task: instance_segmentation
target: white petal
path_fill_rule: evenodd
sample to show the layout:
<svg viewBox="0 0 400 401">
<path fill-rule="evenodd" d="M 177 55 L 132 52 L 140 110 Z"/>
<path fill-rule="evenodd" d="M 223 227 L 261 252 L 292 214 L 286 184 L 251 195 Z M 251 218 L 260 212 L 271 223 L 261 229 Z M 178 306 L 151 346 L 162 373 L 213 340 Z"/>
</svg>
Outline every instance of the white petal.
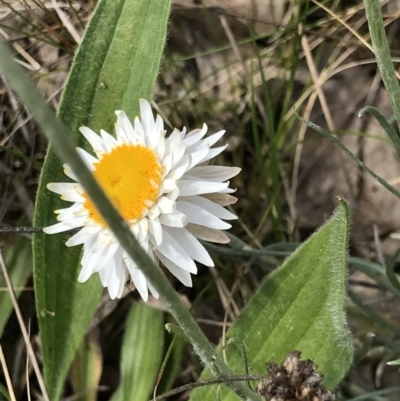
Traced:
<svg viewBox="0 0 400 401">
<path fill-rule="evenodd" d="M 122 141 L 128 143 L 135 144 L 134 131 L 133 127 L 129 119 L 124 111 L 116 111 L 115 114 L 117 115 L 116 132 L 118 141 Z"/>
<path fill-rule="evenodd" d="M 63 170 L 64 174 L 70 178 L 75 181 L 79 181 L 78 180 L 75 174 L 72 170 L 70 166 L 66 163 L 63 166 Z"/>
<path fill-rule="evenodd" d="M 230 229 L 231 225 L 221 220 L 209 212 L 202 208 L 192 203 L 184 201 L 177 201 L 177 209 L 186 215 L 189 223 L 201 225 L 211 228 L 216 229 Z"/>
<path fill-rule="evenodd" d="M 101 153 L 107 151 L 107 149 L 102 138 L 89 128 L 87 127 L 80 127 L 79 130 L 83 135 L 96 153 Z"/>
<path fill-rule="evenodd" d="M 220 193 L 214 193 L 212 194 L 207 194 L 201 195 L 204 197 L 222 206 L 226 206 L 234 204 L 237 202 L 237 198 L 228 194 Z"/>
<path fill-rule="evenodd" d="M 82 187 L 77 183 L 51 183 L 47 184 L 47 189 L 58 194 L 64 195 L 66 193 L 81 193 L 82 191 Z"/>
<path fill-rule="evenodd" d="M 149 229 L 148 226 L 148 220 L 147 218 L 143 218 L 137 223 L 139 228 L 139 232 L 137 236 L 137 239 L 139 243 L 141 243 L 147 238 Z"/>
<path fill-rule="evenodd" d="M 108 243 L 104 246 L 106 246 L 105 250 L 100 250 L 100 251 L 96 253 L 96 257 L 92 259 L 92 268 L 93 272 L 98 272 L 102 270 L 103 268 L 107 269 L 108 264 L 111 262 L 120 247 L 121 246 L 117 243 Z"/>
<path fill-rule="evenodd" d="M 103 287 L 107 287 L 107 273 L 108 273 L 106 269 L 104 269 L 99 271 L 99 275 L 101 282 L 103 286 Z"/>
<path fill-rule="evenodd" d="M 180 162 L 184 156 L 186 151 L 186 147 L 182 144 L 180 146 L 175 149 L 171 152 L 172 158 L 172 167 L 170 168 L 175 168 Z"/>
<path fill-rule="evenodd" d="M 148 223 L 149 231 L 152 235 L 154 239 L 155 245 L 157 246 L 162 242 L 163 234 L 163 233 L 160 221 L 157 219 L 153 219 L 155 220 L 149 220 Z"/>
<path fill-rule="evenodd" d="M 128 257 L 129 258 L 125 259 L 125 263 L 127 267 L 133 283 L 144 301 L 147 302 L 148 298 L 148 292 L 147 281 L 143 273 L 129 257 Z"/>
<path fill-rule="evenodd" d="M 186 127 L 183 127 L 182 131 L 180 131 L 180 135 L 181 139 L 184 139 L 186 135 Z M 191 133 L 187 134 L 190 135 L 190 134 Z"/>
<path fill-rule="evenodd" d="M 154 205 L 149 211 L 148 209 L 147 217 L 151 220 L 153 220 L 159 217 L 160 213 L 160 211 L 157 205 Z"/>
<path fill-rule="evenodd" d="M 93 272 L 89 265 L 83 265 L 78 277 L 78 282 L 83 283 L 87 281 L 93 273 Z"/>
<path fill-rule="evenodd" d="M 61 199 L 65 201 L 72 202 L 77 202 L 79 206 L 79 208 L 83 210 L 84 209 L 83 204 L 83 203 L 85 200 L 85 198 L 79 194 L 80 193 L 73 191 L 67 190 L 66 189 L 60 198 Z M 60 214 L 62 212 L 60 212 L 56 214 Z"/>
<path fill-rule="evenodd" d="M 123 278 L 124 279 L 120 280 L 120 286 L 117 293 L 117 298 L 121 298 L 123 294 L 126 284 L 128 277 L 128 272 L 124 264 L 122 269 Z"/>
<path fill-rule="evenodd" d="M 155 249 L 160 253 L 170 260 L 174 261 L 175 264 L 181 268 L 195 274 L 197 273 L 197 268 L 193 260 L 173 237 L 165 230 L 163 230 L 163 236 L 161 244 Z"/>
<path fill-rule="evenodd" d="M 225 133 L 225 131 L 224 130 L 216 133 L 206 138 L 201 141 L 196 143 L 188 148 L 189 153 L 190 152 L 194 152 L 199 150 L 204 147 L 211 148 L 218 140 L 222 138 L 222 137 Z"/>
<path fill-rule="evenodd" d="M 160 134 L 160 138 L 157 144 L 154 148 L 154 150 L 158 159 L 158 160 L 162 160 L 165 154 L 166 147 L 165 144 L 165 139 L 163 134 L 163 132 L 161 136 Z"/>
<path fill-rule="evenodd" d="M 110 261 L 108 266 L 106 267 L 107 271 L 107 285 L 109 293 L 111 299 L 115 299 L 117 297 L 121 283 L 121 279 L 123 282 L 125 278 L 123 274 L 122 265 L 122 255 L 116 254 Z"/>
<path fill-rule="evenodd" d="M 159 293 L 157 291 L 148 280 L 147 283 L 148 288 L 150 291 L 152 295 L 155 299 L 159 299 Z"/>
<path fill-rule="evenodd" d="M 159 115 L 157 115 L 155 123 L 155 128 L 157 132 L 161 132 L 163 137 L 164 135 L 165 137 L 164 124 L 162 117 Z"/>
<path fill-rule="evenodd" d="M 164 175 L 165 176 L 171 171 L 172 165 L 172 156 L 173 155 L 169 154 L 163 158 L 162 163 L 162 164 Z"/>
<path fill-rule="evenodd" d="M 185 197 L 184 200 L 199 206 L 217 217 L 221 219 L 228 220 L 236 220 L 238 217 L 223 207 L 213 202 L 212 201 L 201 196 L 193 196 L 191 197 Z"/>
<path fill-rule="evenodd" d="M 159 134 L 156 130 L 155 123 L 153 115 L 150 104 L 144 99 L 140 99 L 140 112 L 141 118 L 140 118 L 144 131 L 146 142 L 148 144 L 155 145 L 159 138 Z"/>
<path fill-rule="evenodd" d="M 203 126 L 201 130 L 200 129 L 194 130 L 188 133 L 184 139 L 181 141 L 188 147 L 196 143 L 203 138 L 206 134 L 208 129 L 206 124 L 203 124 Z"/>
<path fill-rule="evenodd" d="M 134 121 L 135 138 L 136 138 L 137 143 L 141 145 L 145 145 L 145 137 L 144 130 L 139 118 L 137 116 Z"/>
<path fill-rule="evenodd" d="M 192 282 L 190 272 L 187 271 L 181 268 L 173 262 L 158 252 L 156 252 L 157 255 L 162 262 L 171 273 L 183 284 L 188 287 L 192 287 Z"/>
<path fill-rule="evenodd" d="M 161 213 L 168 214 L 172 212 L 174 210 L 175 206 L 175 202 L 171 200 L 164 196 L 163 196 L 158 199 L 157 204 L 158 208 L 160 209 Z"/>
<path fill-rule="evenodd" d="M 166 226 L 175 227 L 185 227 L 188 222 L 187 217 L 182 213 L 177 210 L 174 210 L 173 212 L 169 214 L 165 214 L 161 215 L 159 219 L 161 224 Z"/>
<path fill-rule="evenodd" d="M 176 188 L 177 188 L 177 180 L 173 179 L 164 179 L 162 182 L 162 193 L 168 193 L 172 191 Z"/>
<path fill-rule="evenodd" d="M 46 227 L 43 228 L 43 232 L 44 232 L 47 234 L 53 234 L 62 232 L 66 231 L 71 230 L 71 227 L 62 222 L 63 223 L 59 223 Z"/>
<path fill-rule="evenodd" d="M 189 165 L 187 168 L 187 172 L 198 164 L 202 162 L 208 155 L 210 151 L 210 148 L 206 147 L 204 147 L 197 151 L 189 154 Z"/>
<path fill-rule="evenodd" d="M 172 179 L 176 180 L 181 178 L 187 170 L 189 166 L 190 159 L 188 155 L 185 155 L 181 160 L 169 173 L 166 177 L 166 179 Z"/>
<path fill-rule="evenodd" d="M 190 232 L 197 238 L 210 242 L 225 244 L 229 243 L 230 241 L 226 234 L 221 231 L 198 225 L 189 223 L 185 228 Z"/>
<path fill-rule="evenodd" d="M 185 180 L 183 179 L 178 182 L 178 187 L 180 192 L 180 196 L 186 196 L 199 195 L 208 193 L 219 192 L 227 188 L 229 184 L 227 183 L 220 183 L 210 182 L 195 180 Z"/>
<path fill-rule="evenodd" d="M 226 145 L 224 146 L 210 149 L 206 157 L 202 159 L 200 163 L 204 163 L 204 162 L 209 160 L 215 157 L 221 153 L 226 149 L 228 145 Z"/>
<path fill-rule="evenodd" d="M 227 187 L 226 189 L 219 191 L 222 193 L 228 194 L 235 193 L 236 191 L 236 189 L 234 189 Z M 228 181 L 228 187 L 230 183 Z"/>
<path fill-rule="evenodd" d="M 114 256 L 117 251 L 119 247 L 119 243 L 112 243 L 112 236 L 105 234 L 105 229 L 96 236 L 91 237 L 84 244 L 84 253 L 82 258 L 81 263 L 84 266 L 88 265 L 92 272 L 97 272 L 103 269 L 108 263 L 110 259 Z"/>
<path fill-rule="evenodd" d="M 82 204 L 85 200 L 86 199 L 77 192 L 73 191 L 66 191 L 60 198 L 65 201 L 74 202 L 78 202 Z"/>
<path fill-rule="evenodd" d="M 62 216 L 60 220 L 61 221 L 75 217 L 82 216 L 87 216 L 91 213 L 87 210 L 86 209 L 81 202 L 78 202 L 67 208 L 56 210 L 55 209 L 54 213 L 60 215 L 58 216 Z"/>
<path fill-rule="evenodd" d="M 176 201 L 180 194 L 180 190 L 177 188 L 170 192 L 171 193 L 166 194 L 166 197 L 172 201 Z"/>
<path fill-rule="evenodd" d="M 107 147 L 107 151 L 109 151 L 118 144 L 118 143 L 114 137 L 107 132 L 103 130 L 101 130 L 100 133 L 106 147 Z"/>
<path fill-rule="evenodd" d="M 79 154 L 82 159 L 88 168 L 92 171 L 94 170 L 94 164 L 98 162 L 98 159 L 91 155 L 83 149 L 78 147 L 76 150 Z"/>
<path fill-rule="evenodd" d="M 169 232 L 179 243 L 186 251 L 190 257 L 199 262 L 207 266 L 214 266 L 213 261 L 204 246 L 195 238 L 196 237 L 184 228 L 175 228 L 169 227 L 164 230 Z"/>
<path fill-rule="evenodd" d="M 83 244 L 85 242 L 91 237 L 97 234 L 102 228 L 99 226 L 85 226 L 77 233 L 71 237 L 70 237 L 66 243 L 66 246 L 70 246 L 69 247 Z"/>
<path fill-rule="evenodd" d="M 237 175 L 241 170 L 240 168 L 236 167 L 212 166 L 196 166 L 190 170 L 190 175 L 193 177 L 199 177 L 207 180 L 208 181 L 222 182 L 227 180 Z"/>
<path fill-rule="evenodd" d="M 66 220 L 65 220 L 62 222 L 72 228 L 75 228 L 80 227 L 84 225 L 90 221 L 89 216 L 78 216 L 80 217 L 76 217 Z"/>
<path fill-rule="evenodd" d="M 173 150 L 178 148 L 181 142 L 181 133 L 175 128 L 166 141 L 166 151 L 167 151 L 169 155 Z"/>
</svg>

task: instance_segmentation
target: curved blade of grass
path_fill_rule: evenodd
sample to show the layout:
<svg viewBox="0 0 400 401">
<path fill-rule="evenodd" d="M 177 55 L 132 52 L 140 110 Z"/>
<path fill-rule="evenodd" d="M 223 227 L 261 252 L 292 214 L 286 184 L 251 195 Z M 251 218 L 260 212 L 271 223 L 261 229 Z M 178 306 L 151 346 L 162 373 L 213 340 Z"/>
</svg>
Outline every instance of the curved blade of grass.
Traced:
<svg viewBox="0 0 400 401">
<path fill-rule="evenodd" d="M 366 113 L 372 114 L 376 119 L 387 134 L 391 140 L 396 150 L 398 156 L 400 157 L 400 140 L 399 136 L 383 115 L 375 108 L 371 106 L 366 106 L 359 111 L 358 115 L 361 117 Z"/>
<path fill-rule="evenodd" d="M 114 110 L 123 109 L 132 119 L 137 115 L 140 97 L 151 99 L 166 36 L 166 28 L 169 12 L 169 2 L 165 1 L 161 6 L 157 0 L 101 0 L 95 10 L 73 64 L 59 109 L 59 117 L 68 128 L 79 146 L 85 147 L 85 143 L 77 128 L 85 124 L 96 130 L 103 128 L 112 133 L 115 117 Z M 51 400 L 58 400 L 71 362 L 98 304 L 101 293 L 101 286 L 96 276 L 83 285 L 76 281 L 80 265 L 80 249 L 65 247 L 67 234 L 49 236 L 41 234 L 34 237 L 35 280 L 36 297 L 44 362 L 45 379 Z M 50 147 L 43 169 L 36 204 L 35 225 L 41 227 L 55 223 L 55 216 L 53 211 L 68 205 L 46 189 L 47 183 L 68 181 L 63 174 L 62 163 Z"/>
<path fill-rule="evenodd" d="M 183 353 L 185 344 L 184 340 L 177 336 L 173 336 L 172 341 L 169 335 L 166 340 L 167 340 L 168 351 L 164 356 L 163 363 L 162 363 L 157 381 L 157 388 L 155 389 L 157 394 L 162 394 L 167 391 L 171 389 L 175 381 L 180 369 L 182 362 Z"/>
<path fill-rule="evenodd" d="M 252 369 L 252 373 L 265 373 L 265 363 L 273 361 L 280 363 L 291 350 L 300 350 L 304 359 L 312 359 L 318 366 L 318 371 L 325 375 L 324 384 L 329 388 L 335 387 L 350 367 L 353 353 L 351 336 L 348 331 L 344 312 L 347 250 L 349 219 L 348 205 L 342 200 L 332 218 L 295 251 L 277 270 L 273 272 L 244 309 L 227 333 L 227 339 L 240 338 L 247 348 L 247 357 Z M 229 365 L 236 374 L 244 373 L 242 353 L 233 346 L 226 350 Z M 198 388 L 192 393 L 191 401 L 214 400 L 216 388 Z M 224 391 L 221 400 L 226 401 L 237 400 L 237 397 Z M 203 378 L 209 375 L 207 371 Z"/>
<path fill-rule="evenodd" d="M 371 332 L 368 332 L 365 337 L 364 340 L 362 347 L 356 352 L 354 356 L 354 360 L 353 364 L 356 365 L 366 356 L 371 347 L 374 337 L 375 339 L 375 334 Z"/>
<path fill-rule="evenodd" d="M 121 382 L 118 389 L 111 399 L 111 401 L 122 401 L 127 400 L 144 401 L 148 401 L 155 385 L 162 359 L 164 347 L 164 318 L 163 313 L 142 303 L 135 303 L 132 307 L 127 321 L 121 354 Z"/>
<path fill-rule="evenodd" d="M 398 258 L 400 254 L 400 248 L 399 248 L 390 259 L 387 263 L 386 266 L 386 273 L 387 277 L 393 286 L 399 293 L 400 291 L 400 283 L 394 270 Z"/>
<path fill-rule="evenodd" d="M 357 165 L 367 172 L 379 182 L 383 186 L 396 196 L 400 198 L 400 192 L 398 191 L 370 169 L 359 159 L 339 140 L 333 135 L 327 131 L 326 131 L 319 126 L 301 117 L 296 113 L 296 117 L 301 121 L 314 130 L 328 138 L 353 160 L 355 161 Z"/>
</svg>

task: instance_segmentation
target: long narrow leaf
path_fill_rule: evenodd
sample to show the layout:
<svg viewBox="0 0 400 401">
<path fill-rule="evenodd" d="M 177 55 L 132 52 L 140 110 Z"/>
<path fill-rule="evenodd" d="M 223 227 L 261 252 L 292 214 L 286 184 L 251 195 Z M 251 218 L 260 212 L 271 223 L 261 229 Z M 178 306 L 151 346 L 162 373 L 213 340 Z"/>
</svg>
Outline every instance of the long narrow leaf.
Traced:
<svg viewBox="0 0 400 401">
<path fill-rule="evenodd" d="M 121 381 L 118 389 L 110 401 L 123 401 L 127 400 L 144 401 L 148 401 L 153 390 L 162 360 L 164 344 L 164 329 L 163 325 L 164 319 L 162 312 L 141 303 L 135 303 L 132 307 L 129 315 L 122 348 L 121 363 Z"/>
</svg>

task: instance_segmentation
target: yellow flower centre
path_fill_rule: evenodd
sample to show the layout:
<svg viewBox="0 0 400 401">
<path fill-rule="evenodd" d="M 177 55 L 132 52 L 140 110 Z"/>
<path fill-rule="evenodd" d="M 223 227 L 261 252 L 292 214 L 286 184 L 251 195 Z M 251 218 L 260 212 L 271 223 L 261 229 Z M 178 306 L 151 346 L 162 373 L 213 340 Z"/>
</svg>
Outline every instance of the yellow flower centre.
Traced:
<svg viewBox="0 0 400 401">
<path fill-rule="evenodd" d="M 103 189 L 123 218 L 128 221 L 141 218 L 144 212 L 148 207 L 148 201 L 154 202 L 158 196 L 158 192 L 161 179 L 161 167 L 153 150 L 142 146 L 125 144 L 115 148 L 110 152 L 103 155 L 99 161 L 94 165 L 95 169 L 93 173 Z M 84 206 L 90 213 L 91 217 L 99 224 L 105 228 L 107 225 L 86 193 L 83 195 L 85 199 Z"/>
</svg>

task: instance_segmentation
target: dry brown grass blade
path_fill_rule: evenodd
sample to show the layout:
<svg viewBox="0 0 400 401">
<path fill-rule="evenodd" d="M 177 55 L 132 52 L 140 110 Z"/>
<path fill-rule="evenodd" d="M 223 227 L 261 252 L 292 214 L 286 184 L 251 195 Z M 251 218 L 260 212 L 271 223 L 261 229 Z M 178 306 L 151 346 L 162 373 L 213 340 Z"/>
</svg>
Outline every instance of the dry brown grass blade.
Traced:
<svg viewBox="0 0 400 401">
<path fill-rule="evenodd" d="M 38 363 L 33 349 L 29 339 L 28 333 L 24 324 L 23 318 L 21 313 L 10 277 L 7 270 L 1 249 L 0 250 L 0 263 L 1 267 L 10 295 L 15 311 L 21 330 L 27 349 L 30 359 L 38 381 L 39 386 L 43 396 L 44 401 L 50 401 Z"/>
<path fill-rule="evenodd" d="M 6 362 L 1 344 L 0 345 L 0 361 L 5 378 L 7 387 L 9 393 L 10 399 L 10 401 L 16 401 L 16 399 L 11 380 Z"/>
<path fill-rule="evenodd" d="M 315 0 L 312 0 L 314 4 L 315 4 L 322 9 L 332 16 L 332 17 L 336 19 L 345 27 L 368 49 L 373 53 L 375 53 L 374 52 L 371 45 L 359 34 L 348 24 L 341 18 L 331 10 L 330 9 L 319 2 Z"/>
</svg>

